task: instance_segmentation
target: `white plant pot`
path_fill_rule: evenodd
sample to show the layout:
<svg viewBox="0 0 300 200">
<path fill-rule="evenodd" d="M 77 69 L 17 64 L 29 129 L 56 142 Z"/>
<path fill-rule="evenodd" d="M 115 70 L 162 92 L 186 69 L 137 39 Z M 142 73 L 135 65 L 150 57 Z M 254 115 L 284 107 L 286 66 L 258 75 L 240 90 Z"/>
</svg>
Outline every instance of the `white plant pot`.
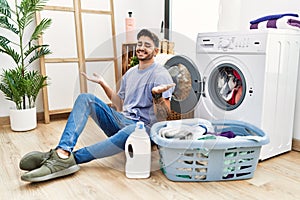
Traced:
<svg viewBox="0 0 300 200">
<path fill-rule="evenodd" d="M 10 125 L 12 130 L 15 131 L 27 131 L 36 128 L 37 124 L 37 118 L 36 111 L 36 107 L 33 108 L 21 110 L 14 109 L 10 109 Z"/>
</svg>

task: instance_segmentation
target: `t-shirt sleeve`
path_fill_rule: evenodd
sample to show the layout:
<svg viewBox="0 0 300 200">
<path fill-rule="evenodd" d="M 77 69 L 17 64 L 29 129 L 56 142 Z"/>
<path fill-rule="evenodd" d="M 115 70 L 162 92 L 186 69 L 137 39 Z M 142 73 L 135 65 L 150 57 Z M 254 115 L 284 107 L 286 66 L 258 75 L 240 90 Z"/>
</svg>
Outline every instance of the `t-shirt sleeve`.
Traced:
<svg viewBox="0 0 300 200">
<path fill-rule="evenodd" d="M 117 94 L 123 101 L 125 98 L 125 82 L 126 76 L 123 76 L 121 80 L 120 88 Z"/>
</svg>

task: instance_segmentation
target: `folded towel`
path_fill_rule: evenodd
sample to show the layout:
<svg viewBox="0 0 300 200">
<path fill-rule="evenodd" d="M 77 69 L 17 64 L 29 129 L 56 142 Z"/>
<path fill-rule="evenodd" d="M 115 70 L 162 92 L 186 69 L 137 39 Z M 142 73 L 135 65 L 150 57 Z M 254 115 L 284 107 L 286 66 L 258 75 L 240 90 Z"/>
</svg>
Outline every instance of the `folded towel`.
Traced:
<svg viewBox="0 0 300 200">
<path fill-rule="evenodd" d="M 287 23 L 292 26 L 294 26 L 300 28 L 300 21 L 295 19 L 288 19 Z"/>
<path fill-rule="evenodd" d="M 270 28 L 279 29 L 287 29 L 300 30 L 300 18 L 296 17 L 289 16 L 285 16 L 277 19 L 272 19 L 258 23 L 250 25 L 250 29 L 259 29 L 261 30 Z"/>
<path fill-rule="evenodd" d="M 283 18 L 281 17 L 288 16 L 299 17 L 298 14 L 292 13 L 286 13 L 284 14 L 277 14 L 264 16 L 260 18 L 250 21 L 250 24 L 255 24 L 265 21 L 269 20 Z"/>
</svg>

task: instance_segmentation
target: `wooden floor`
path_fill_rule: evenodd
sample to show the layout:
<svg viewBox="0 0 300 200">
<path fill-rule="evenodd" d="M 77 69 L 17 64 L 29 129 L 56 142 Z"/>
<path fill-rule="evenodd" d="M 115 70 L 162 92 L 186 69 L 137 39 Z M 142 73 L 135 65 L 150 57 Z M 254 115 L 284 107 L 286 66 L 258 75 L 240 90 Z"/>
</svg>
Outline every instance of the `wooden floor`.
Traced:
<svg viewBox="0 0 300 200">
<path fill-rule="evenodd" d="M 153 152 L 151 177 L 147 179 L 137 180 L 127 179 L 124 173 L 124 168 L 125 158 L 123 153 L 112 157 L 94 161 L 81 165 L 81 170 L 73 175 L 45 182 L 31 184 L 20 180 L 20 176 L 25 172 L 18 169 L 18 164 L 21 156 L 30 151 L 34 150 L 47 151 L 51 148 L 55 148 L 65 124 L 66 120 L 59 120 L 47 124 L 39 123 L 38 128 L 32 131 L 24 132 L 12 132 L 9 126 L 0 127 L 0 199 L 20 199 L 25 200 L 46 199 L 106 199 L 153 199 L 157 200 L 164 199 L 203 199 L 207 200 L 212 199 L 241 199 L 245 200 L 250 199 L 270 199 L 291 200 L 300 199 L 300 152 L 292 151 L 259 163 L 253 178 L 248 180 L 236 181 L 208 182 L 174 182 L 167 179 L 158 168 L 157 152 Z M 96 140 L 104 138 L 103 134 L 92 121 L 89 121 L 83 133 L 78 142 L 78 147 L 91 144 Z"/>
</svg>

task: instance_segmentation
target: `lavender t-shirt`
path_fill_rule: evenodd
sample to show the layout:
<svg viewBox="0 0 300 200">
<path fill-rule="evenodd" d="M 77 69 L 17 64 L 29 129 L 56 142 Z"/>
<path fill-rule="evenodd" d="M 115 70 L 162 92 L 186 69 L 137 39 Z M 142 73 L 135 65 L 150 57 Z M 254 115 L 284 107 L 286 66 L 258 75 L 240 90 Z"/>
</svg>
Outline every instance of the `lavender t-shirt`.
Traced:
<svg viewBox="0 0 300 200">
<path fill-rule="evenodd" d="M 154 112 L 153 106 L 152 95 L 151 91 L 153 87 L 163 84 L 167 84 L 174 83 L 168 71 L 162 66 L 157 63 L 155 63 L 145 69 L 140 70 L 137 65 L 129 69 L 123 77 L 122 77 L 120 89 L 118 95 L 123 101 L 123 114 L 127 117 L 131 119 L 143 121 L 146 125 L 151 125 L 157 121 Z M 172 88 L 162 94 L 164 98 L 170 98 L 174 89 Z"/>
</svg>

